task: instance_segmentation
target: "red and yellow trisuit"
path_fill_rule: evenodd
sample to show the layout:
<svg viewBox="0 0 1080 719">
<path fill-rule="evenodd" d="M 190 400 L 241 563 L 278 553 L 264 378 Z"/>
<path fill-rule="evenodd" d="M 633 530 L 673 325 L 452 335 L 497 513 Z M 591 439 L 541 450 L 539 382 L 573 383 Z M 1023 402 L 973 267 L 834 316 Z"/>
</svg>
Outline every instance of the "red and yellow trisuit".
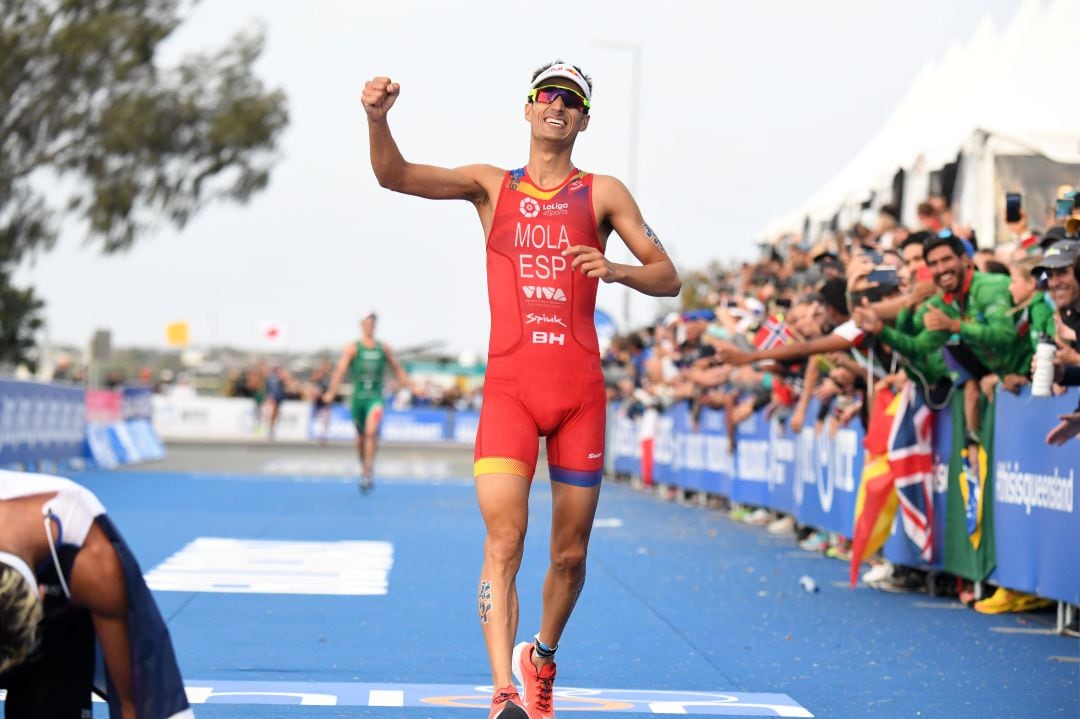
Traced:
<svg viewBox="0 0 1080 719">
<path fill-rule="evenodd" d="M 474 474 L 509 473 L 532 479 L 538 452 L 538 437 L 546 437 L 550 480 L 589 488 L 601 483 L 605 434 L 606 399 L 594 318 L 598 282 L 571 268 L 572 258 L 561 253 L 572 246 L 585 245 L 601 249 L 592 200 L 593 175 L 576 170 L 553 190 L 535 186 L 524 168 L 507 172 L 501 186 L 487 243 L 487 274 L 491 324 L 488 360 L 482 408 L 475 449 Z"/>
</svg>

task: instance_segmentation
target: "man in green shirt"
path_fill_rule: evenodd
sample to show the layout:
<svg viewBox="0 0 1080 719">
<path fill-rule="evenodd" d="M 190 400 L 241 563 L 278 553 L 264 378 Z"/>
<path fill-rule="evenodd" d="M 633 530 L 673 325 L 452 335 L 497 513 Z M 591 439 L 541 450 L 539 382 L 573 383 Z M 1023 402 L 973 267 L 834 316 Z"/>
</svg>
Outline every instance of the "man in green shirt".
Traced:
<svg viewBox="0 0 1080 719">
<path fill-rule="evenodd" d="M 1008 276 L 976 272 L 961 240 L 952 234 L 931 239 L 924 245 L 924 256 L 940 291 L 916 314 L 907 330 L 886 326 L 871 312 L 860 313 L 860 327 L 874 334 L 899 353 L 910 358 L 928 357 L 936 353 L 944 353 L 955 382 L 965 387 L 965 418 L 969 434 L 969 444 L 978 444 L 979 413 L 978 408 L 979 380 L 992 373 L 1002 376 L 1024 372 L 1023 365 L 1029 351 L 1026 344 L 1019 341 L 1012 311 L 1013 307 Z"/>
<path fill-rule="evenodd" d="M 378 434 L 383 412 L 383 381 L 387 366 L 393 370 L 399 382 L 406 387 L 410 386 L 408 376 L 393 354 L 389 347 L 375 339 L 376 315 L 374 311 L 365 311 L 361 316 L 361 339 L 346 345 L 336 367 L 329 386 L 323 397 L 324 402 L 333 402 L 342 379 L 348 372 L 352 386 L 350 408 L 357 435 L 356 444 L 358 456 L 362 469 L 361 490 L 366 493 L 374 486 L 373 473 Z"/>
</svg>

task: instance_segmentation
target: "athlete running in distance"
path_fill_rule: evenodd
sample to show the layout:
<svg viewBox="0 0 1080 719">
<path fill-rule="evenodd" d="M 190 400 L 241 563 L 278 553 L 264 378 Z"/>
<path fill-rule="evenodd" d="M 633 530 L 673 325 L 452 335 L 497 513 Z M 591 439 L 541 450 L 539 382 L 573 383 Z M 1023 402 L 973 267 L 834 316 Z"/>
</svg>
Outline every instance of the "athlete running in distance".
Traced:
<svg viewBox="0 0 1080 719">
<path fill-rule="evenodd" d="M 375 339 L 376 313 L 370 309 L 361 313 L 361 339 L 346 345 L 336 367 L 328 388 L 323 396 L 323 401 L 328 404 L 333 403 L 339 386 L 346 373 L 349 373 L 352 384 L 350 407 L 353 422 L 357 432 L 356 444 L 358 457 L 362 470 L 360 489 L 365 494 L 374 487 L 374 467 L 378 436 L 383 413 L 383 380 L 388 364 L 403 387 L 411 387 L 408 376 L 388 346 Z"/>
<path fill-rule="evenodd" d="M 425 198 L 469 200 L 478 212 L 487 246 L 487 273 L 491 328 L 483 402 L 474 455 L 475 487 L 487 534 L 479 586 L 478 608 L 495 688 L 489 717 L 503 719 L 548 719 L 553 716 L 554 653 L 585 581 L 587 547 L 599 495 L 603 463 L 606 406 L 604 384 L 593 317 L 598 281 L 617 282 L 651 296 L 677 296 L 681 287 L 678 273 L 626 187 L 618 179 L 577 170 L 570 158 L 576 139 L 588 126 L 592 82 L 579 68 L 557 61 L 534 72 L 523 114 L 531 129 L 528 165 L 510 172 L 488 165 L 471 165 L 450 169 L 406 162 L 391 135 L 386 116 L 400 94 L 400 85 L 383 76 L 366 82 L 362 99 L 368 120 L 372 168 L 382 187 Z M 553 507 L 549 566 L 543 586 L 542 616 L 535 640 L 514 645 L 518 622 L 517 578 L 528 520 L 528 498 L 541 436 L 546 437 Z M 603 256 L 610 232 L 616 232 L 641 265 L 615 264 Z M 520 696 L 511 675 L 522 683 Z"/>
</svg>

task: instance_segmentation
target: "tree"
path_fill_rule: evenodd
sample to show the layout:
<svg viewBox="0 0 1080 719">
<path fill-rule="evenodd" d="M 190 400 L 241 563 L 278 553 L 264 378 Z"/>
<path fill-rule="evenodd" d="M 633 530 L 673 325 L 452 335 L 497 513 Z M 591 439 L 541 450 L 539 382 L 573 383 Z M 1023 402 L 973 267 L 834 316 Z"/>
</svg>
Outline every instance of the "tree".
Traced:
<svg viewBox="0 0 1080 719">
<path fill-rule="evenodd" d="M 73 215 L 86 224 L 86 241 L 107 253 L 125 250 L 163 218 L 181 228 L 210 201 L 219 199 L 243 203 L 267 185 L 278 139 L 288 120 L 285 96 L 279 90 L 266 90 L 251 68 L 263 49 L 260 34 L 238 35 L 217 53 L 186 58 L 176 67 L 163 67 L 155 60 L 159 45 L 181 24 L 180 0 L 0 0 L 0 318 L 0 363 L 30 358 L 25 338 L 40 326 L 41 302 L 29 291 L 9 287 L 10 274 L 21 261 L 54 246 L 61 218 Z M 51 176 L 61 178 L 67 197 L 59 199 L 44 192 L 40 185 Z M 9 338 L 22 338 L 9 346 Z"/>
</svg>

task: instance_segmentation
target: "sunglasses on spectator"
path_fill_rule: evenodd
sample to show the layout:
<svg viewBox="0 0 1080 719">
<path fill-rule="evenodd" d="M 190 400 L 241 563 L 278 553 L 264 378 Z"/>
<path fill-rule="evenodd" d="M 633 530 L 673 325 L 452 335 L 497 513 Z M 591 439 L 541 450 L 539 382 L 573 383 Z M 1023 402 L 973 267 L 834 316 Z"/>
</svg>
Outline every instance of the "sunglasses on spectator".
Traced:
<svg viewBox="0 0 1080 719">
<path fill-rule="evenodd" d="M 590 103 L 583 95 L 573 90 L 559 86 L 544 86 L 533 89 L 529 94 L 530 102 L 540 102 L 546 104 L 551 104 L 557 99 L 561 99 L 565 107 L 585 112 L 589 109 Z"/>
</svg>

